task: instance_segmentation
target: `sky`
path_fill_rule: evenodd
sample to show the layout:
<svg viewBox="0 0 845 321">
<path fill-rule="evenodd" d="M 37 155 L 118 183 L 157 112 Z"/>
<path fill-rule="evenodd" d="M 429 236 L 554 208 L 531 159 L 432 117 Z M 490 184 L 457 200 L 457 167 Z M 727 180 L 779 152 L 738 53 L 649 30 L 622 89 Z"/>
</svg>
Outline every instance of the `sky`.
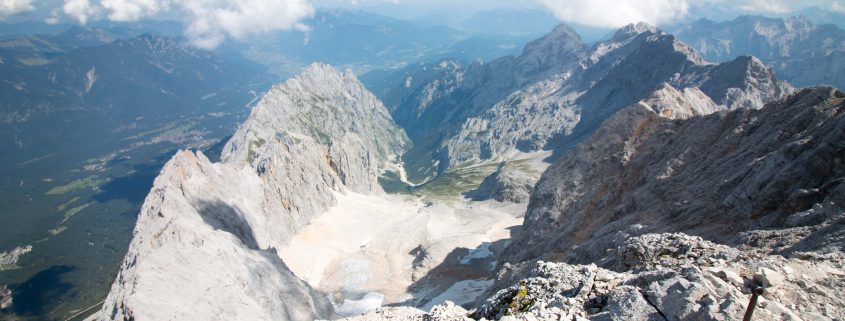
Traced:
<svg viewBox="0 0 845 321">
<path fill-rule="evenodd" d="M 31 19 L 50 23 L 69 22 L 83 25 L 98 20 L 128 22 L 151 18 L 178 20 L 185 25 L 184 36 L 198 47 L 212 49 L 227 39 L 242 39 L 247 36 L 275 30 L 308 30 L 302 20 L 312 16 L 317 8 L 340 8 L 359 9 L 406 19 L 455 19 L 483 10 L 509 10 L 526 8 L 547 10 L 561 21 L 599 28 L 616 28 L 629 23 L 642 21 L 655 25 L 669 24 L 693 17 L 706 17 L 717 20 L 722 17 L 739 14 L 785 15 L 814 7 L 845 15 L 845 0 L 591 0 L 0 0 L 0 20 Z"/>
</svg>

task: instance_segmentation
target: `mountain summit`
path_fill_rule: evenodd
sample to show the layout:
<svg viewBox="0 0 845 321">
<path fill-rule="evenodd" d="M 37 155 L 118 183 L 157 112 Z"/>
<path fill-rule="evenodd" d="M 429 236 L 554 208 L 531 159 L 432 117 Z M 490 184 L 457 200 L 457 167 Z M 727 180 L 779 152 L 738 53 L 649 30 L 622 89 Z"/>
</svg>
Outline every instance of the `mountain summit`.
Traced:
<svg viewBox="0 0 845 321">
<path fill-rule="evenodd" d="M 309 320 L 332 317 L 333 310 L 327 299 L 294 275 L 281 260 L 277 251 L 298 231 L 335 202 L 333 193 L 347 190 L 378 193 L 381 189 L 376 182 L 380 169 L 400 152 L 406 143 L 404 133 L 392 123 L 383 105 L 359 83 L 352 73 L 341 73 L 326 65 L 312 65 L 302 74 L 270 90 L 253 110 L 251 115 L 225 147 L 221 163 L 212 163 L 201 153 L 179 152 L 164 166 L 141 210 L 130 247 L 118 276 L 102 310 L 104 319 L 174 319 Z"/>
</svg>

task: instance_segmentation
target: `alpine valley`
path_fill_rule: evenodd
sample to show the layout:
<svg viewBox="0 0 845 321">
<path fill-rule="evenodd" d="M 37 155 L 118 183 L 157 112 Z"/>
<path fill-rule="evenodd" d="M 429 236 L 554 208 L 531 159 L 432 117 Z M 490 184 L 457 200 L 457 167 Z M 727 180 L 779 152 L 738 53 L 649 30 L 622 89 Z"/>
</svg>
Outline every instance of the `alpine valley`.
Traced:
<svg viewBox="0 0 845 321">
<path fill-rule="evenodd" d="M 0 43 L 2 114 L 2 154 L 4 210 L 32 215 L 4 215 L 0 241 L 0 318 L 14 320 L 66 319 L 127 320 L 740 320 L 751 304 L 754 320 L 845 320 L 845 93 L 840 91 L 845 32 L 831 24 L 815 25 L 805 17 L 777 18 L 746 16 L 723 22 L 701 20 L 665 30 L 645 23 L 632 23 L 590 42 L 567 24 L 558 24 L 542 36 L 532 33 L 543 21 L 537 12 L 482 12 L 451 27 L 425 25 L 361 12 L 319 11 L 306 22 L 311 30 L 278 32 L 260 40 L 227 43 L 213 52 L 196 49 L 168 33 L 169 24 L 71 28 L 59 34 L 8 37 Z M 526 25 L 526 32 L 478 31 L 490 19 Z M 70 276 L 91 284 L 68 283 Z"/>
</svg>

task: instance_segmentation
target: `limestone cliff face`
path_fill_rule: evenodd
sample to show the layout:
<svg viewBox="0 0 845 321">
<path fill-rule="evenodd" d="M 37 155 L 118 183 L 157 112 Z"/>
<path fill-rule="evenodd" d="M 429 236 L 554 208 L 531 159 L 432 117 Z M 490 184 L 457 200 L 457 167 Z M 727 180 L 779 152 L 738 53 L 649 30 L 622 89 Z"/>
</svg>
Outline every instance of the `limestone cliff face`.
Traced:
<svg viewBox="0 0 845 321">
<path fill-rule="evenodd" d="M 505 159 L 514 153 L 547 150 L 563 151 L 586 139 L 600 124 L 617 111 L 648 97 L 656 90 L 667 84 L 686 94 L 707 97 L 717 105 L 729 109 L 747 108 L 755 109 L 794 91 L 790 85 L 778 79 L 770 69 L 757 58 L 743 57 L 719 64 L 708 62 L 674 36 L 642 23 L 627 26 L 618 30 L 611 39 L 588 48 L 574 31 L 562 25 L 543 37 L 527 45 L 521 55 L 463 67 L 455 66 L 427 71 L 432 66 L 423 66 L 416 72 L 406 72 L 408 78 L 397 79 L 394 90 L 383 91 L 393 114 L 408 131 L 415 142 L 415 154 L 433 154 L 440 171 L 470 162 Z"/>
<path fill-rule="evenodd" d="M 347 188 L 360 192 L 368 192 L 379 189 L 376 179 L 378 164 L 390 161 L 404 150 L 407 138 L 401 129 L 395 125 L 382 103 L 360 83 L 351 71 L 342 74 L 328 65 L 314 64 L 306 69 L 302 75 L 276 86 L 263 97 L 250 116 L 224 148 L 221 159 L 225 162 L 235 164 L 247 162 L 257 168 L 266 162 L 266 158 L 286 152 L 291 141 L 297 142 L 308 141 L 325 146 L 325 154 L 333 170 Z M 334 186 L 336 182 L 326 181 L 327 185 Z"/>
<path fill-rule="evenodd" d="M 641 23 L 623 28 L 609 41 L 597 44 L 589 55 L 565 73 L 553 74 L 520 88 L 514 88 L 511 94 L 482 113 L 466 119 L 458 131 L 443 143 L 444 162 L 452 166 L 469 161 L 501 158 L 516 150 L 527 152 L 546 149 L 564 150 L 586 138 L 606 119 L 618 110 L 647 97 L 655 90 L 669 84 L 699 102 L 707 97 L 718 105 L 730 109 L 745 108 L 756 109 L 791 92 L 791 87 L 778 79 L 762 62 L 752 57 L 744 57 L 722 64 L 709 63 L 673 36 Z"/>
<path fill-rule="evenodd" d="M 313 290 L 289 271 L 273 248 L 279 246 L 279 233 L 274 227 L 286 225 L 288 219 L 281 214 L 263 212 L 264 194 L 262 180 L 250 167 L 236 168 L 222 164 L 212 164 L 203 154 L 180 151 L 166 164 L 143 205 L 128 252 L 101 312 L 103 320 L 165 320 L 169 319 L 226 320 L 244 319 L 259 320 L 309 320 L 315 317 L 330 317 L 333 311 L 327 299 Z"/>
<path fill-rule="evenodd" d="M 671 120 L 663 117 L 644 101 L 622 110 L 606 121 L 592 137 L 556 161 L 543 175 L 534 190 L 524 222 L 524 232 L 506 251 L 505 260 L 513 262 L 549 257 L 564 258 L 571 262 L 596 262 L 610 246 L 614 238 L 653 232 L 684 232 L 723 244 L 744 245 L 767 252 L 786 254 L 798 251 L 826 251 L 842 244 L 843 225 L 834 222 L 842 219 L 845 190 L 841 157 L 845 151 L 844 93 L 829 87 L 809 88 L 759 110 L 724 111 L 682 120 Z M 675 110 L 694 110 L 692 103 Z"/>
<path fill-rule="evenodd" d="M 392 120 L 384 106 L 373 94 L 366 90 L 351 72 L 341 73 L 327 65 L 313 64 L 300 75 L 272 88 L 257 105 L 250 116 L 225 146 L 221 156 L 222 161 L 233 166 L 243 166 L 247 164 L 255 169 L 267 186 L 265 192 L 269 212 L 289 213 L 289 224 L 278 227 L 285 240 L 308 224 L 312 218 L 335 203 L 331 191 L 343 187 L 359 193 L 381 192 L 377 181 L 381 166 L 398 158 L 407 143 L 406 135 Z"/>
<path fill-rule="evenodd" d="M 393 124 L 383 105 L 359 83 L 351 73 L 340 73 L 326 65 L 312 65 L 301 75 L 273 88 L 254 109 L 250 117 L 227 144 L 220 163 L 212 163 L 201 153 L 179 152 L 163 168 L 141 210 L 130 246 L 120 272 L 102 309 L 101 318 L 108 320 L 309 320 L 333 317 L 333 309 L 324 295 L 313 290 L 287 268 L 277 252 L 298 231 L 335 202 L 333 193 L 348 190 L 364 193 L 378 193 L 377 176 L 382 166 L 400 153 L 405 143 L 405 133 Z"/>
</svg>

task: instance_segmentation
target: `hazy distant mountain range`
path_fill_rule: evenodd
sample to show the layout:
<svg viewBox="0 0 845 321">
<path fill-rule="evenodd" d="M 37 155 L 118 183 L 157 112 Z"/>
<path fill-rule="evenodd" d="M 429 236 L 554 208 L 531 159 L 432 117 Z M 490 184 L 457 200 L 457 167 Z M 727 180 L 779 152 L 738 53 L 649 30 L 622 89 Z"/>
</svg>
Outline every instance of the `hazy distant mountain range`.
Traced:
<svg viewBox="0 0 845 321">
<path fill-rule="evenodd" d="M 806 17 L 768 18 L 760 16 L 742 16 L 730 21 L 719 22 L 703 19 L 679 28 L 675 32 L 681 40 L 689 44 L 706 59 L 713 61 L 726 61 L 741 55 L 752 55 L 771 65 L 780 77 L 799 87 L 821 84 L 833 85 L 840 88 L 845 87 L 845 31 L 833 24 L 816 25 Z"/>
<path fill-rule="evenodd" d="M 696 87 L 718 104 L 730 109 L 741 108 L 760 108 L 765 103 L 790 92 L 791 87 L 777 79 L 774 73 L 756 58 L 743 57 L 718 65 L 708 62 L 674 36 L 644 24 L 637 24 L 620 29 L 611 39 L 590 46 L 582 42 L 575 31 L 563 24 L 544 37 L 528 44 L 521 55 L 505 57 L 482 64 L 463 65 L 459 62 L 449 61 L 412 67 L 389 74 L 366 75 L 363 80 L 383 100 L 397 122 L 405 128 L 415 145 L 407 155 L 408 163 L 419 165 L 407 167 L 410 174 L 426 173 L 423 177 L 434 175 L 467 162 L 497 159 L 516 151 L 527 152 L 571 146 L 590 134 L 595 126 L 617 110 L 644 98 L 665 82 L 678 89 Z M 430 158 L 431 163 L 419 163 L 420 154 Z"/>
</svg>

